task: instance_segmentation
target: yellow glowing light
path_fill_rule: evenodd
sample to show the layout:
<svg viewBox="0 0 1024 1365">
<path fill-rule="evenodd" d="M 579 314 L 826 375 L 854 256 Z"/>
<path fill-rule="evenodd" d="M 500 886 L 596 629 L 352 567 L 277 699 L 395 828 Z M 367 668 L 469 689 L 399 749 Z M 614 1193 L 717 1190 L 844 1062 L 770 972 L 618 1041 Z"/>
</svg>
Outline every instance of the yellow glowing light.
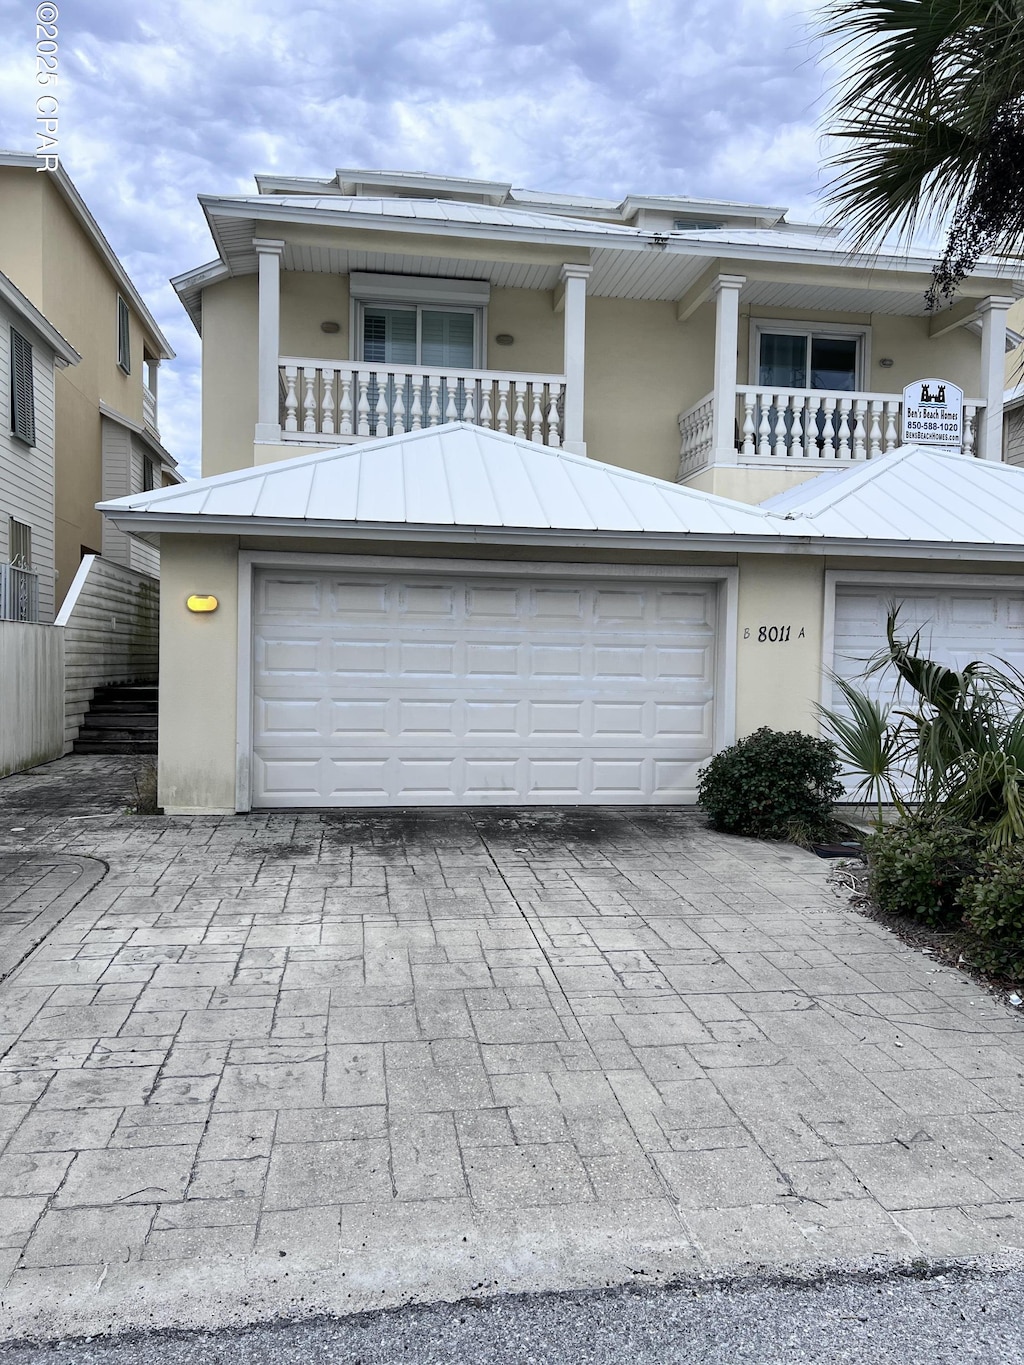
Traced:
<svg viewBox="0 0 1024 1365">
<path fill-rule="evenodd" d="M 216 610 L 219 604 L 217 597 L 209 594 L 192 594 L 187 598 L 186 603 L 188 610 L 194 613 L 208 613 Z"/>
</svg>

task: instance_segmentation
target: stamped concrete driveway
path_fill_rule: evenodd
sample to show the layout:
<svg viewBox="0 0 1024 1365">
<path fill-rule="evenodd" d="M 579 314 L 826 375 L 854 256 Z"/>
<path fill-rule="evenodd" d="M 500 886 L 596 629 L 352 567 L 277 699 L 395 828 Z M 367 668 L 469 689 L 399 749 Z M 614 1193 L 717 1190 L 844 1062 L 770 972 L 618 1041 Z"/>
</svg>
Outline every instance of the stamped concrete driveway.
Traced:
<svg viewBox="0 0 1024 1365">
<path fill-rule="evenodd" d="M 61 860 L 102 859 L 108 871 L 0 988 L 0 1335 L 42 1335 L 156 1324 L 209 1324 L 471 1295 L 896 1259 L 1013 1256 L 1024 1244 L 1024 1021 L 956 972 L 936 966 L 845 906 L 826 884 L 827 866 L 802 851 L 712 835 L 695 812 L 656 810 L 365 812 L 184 819 L 125 815 L 127 772 L 111 760 L 72 758 L 0 784 L 0 853 L 38 856 L 59 888 Z"/>
</svg>

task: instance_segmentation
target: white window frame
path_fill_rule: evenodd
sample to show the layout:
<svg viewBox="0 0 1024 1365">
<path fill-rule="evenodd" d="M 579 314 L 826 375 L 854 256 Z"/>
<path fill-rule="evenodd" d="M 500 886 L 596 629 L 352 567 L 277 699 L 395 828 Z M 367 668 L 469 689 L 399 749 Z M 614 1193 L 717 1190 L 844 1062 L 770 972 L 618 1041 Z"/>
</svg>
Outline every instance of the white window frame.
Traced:
<svg viewBox="0 0 1024 1365">
<path fill-rule="evenodd" d="M 417 310 L 416 342 L 417 355 L 421 354 L 421 310 L 467 312 L 474 315 L 473 370 L 484 370 L 487 365 L 487 332 L 490 285 L 487 281 L 458 280 L 353 272 L 350 276 L 350 360 L 355 364 L 363 364 L 364 313 L 366 306 Z"/>
<path fill-rule="evenodd" d="M 760 341 L 763 333 L 798 335 L 810 339 L 815 337 L 845 339 L 852 337 L 859 339 L 858 345 L 854 392 L 866 392 L 866 376 L 870 373 L 871 353 L 871 326 L 867 324 L 855 324 L 793 321 L 750 316 L 750 333 L 748 383 L 752 386 L 760 386 Z"/>
</svg>

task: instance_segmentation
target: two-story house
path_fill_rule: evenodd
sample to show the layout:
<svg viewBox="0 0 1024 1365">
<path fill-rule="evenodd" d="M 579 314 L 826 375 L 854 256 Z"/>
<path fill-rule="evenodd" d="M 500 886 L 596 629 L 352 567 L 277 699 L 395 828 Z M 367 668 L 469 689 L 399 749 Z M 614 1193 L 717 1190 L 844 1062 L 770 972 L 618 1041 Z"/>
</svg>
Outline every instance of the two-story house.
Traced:
<svg viewBox="0 0 1024 1365">
<path fill-rule="evenodd" d="M 158 573 L 158 553 L 151 547 L 105 523 L 95 506 L 101 500 L 179 482 L 175 461 L 161 443 L 158 425 L 157 376 L 161 361 L 172 358 L 173 351 L 64 168 L 41 171 L 39 159 L 30 154 L 0 151 L 0 270 L 78 350 L 82 362 L 56 373 L 53 424 L 53 563 L 45 568 L 57 578 L 41 589 L 42 599 L 62 604 L 85 554 L 102 554 L 105 559 L 149 575 Z M 36 573 L 43 569 L 42 561 L 29 566 Z M 33 544 L 42 546 L 42 527 Z M 11 511 L 0 505 L 0 517 Z"/>
<path fill-rule="evenodd" d="M 0 392 L 3 396 L 0 424 L 0 505 L 5 515 L 0 516 L 0 620 L 49 623 L 54 619 L 55 550 L 54 541 L 55 385 L 59 368 L 77 365 L 82 358 L 49 321 L 4 274 L 0 272 Z"/>
<path fill-rule="evenodd" d="M 790 223 L 781 207 L 644 196 L 600 201 L 435 176 L 344 170 L 325 180 L 259 177 L 256 195 L 201 196 L 217 259 L 173 281 L 203 340 L 203 480 L 186 487 L 139 495 L 107 509 L 116 527 L 160 541 L 163 554 L 161 799 L 166 809 L 188 811 L 329 805 L 676 801 L 693 799 L 696 769 L 717 748 L 760 724 L 815 730 L 824 676 L 880 644 L 887 598 L 900 594 L 910 619 L 929 620 L 939 653 L 999 652 L 1020 658 L 1024 628 L 1024 474 L 1002 462 L 1006 315 L 1024 285 L 1013 264 L 986 262 L 966 280 L 955 306 L 928 313 L 926 255 L 856 255 L 819 228 Z M 902 445 L 904 386 L 930 377 L 963 396 L 954 443 L 941 450 Z"/>
</svg>

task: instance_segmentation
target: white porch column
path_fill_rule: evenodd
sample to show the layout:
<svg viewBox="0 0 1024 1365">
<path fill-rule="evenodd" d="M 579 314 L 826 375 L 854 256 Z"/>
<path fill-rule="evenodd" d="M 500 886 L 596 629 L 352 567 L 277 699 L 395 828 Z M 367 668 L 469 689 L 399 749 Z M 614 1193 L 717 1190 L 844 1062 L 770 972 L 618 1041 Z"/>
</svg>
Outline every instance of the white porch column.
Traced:
<svg viewBox="0 0 1024 1365">
<path fill-rule="evenodd" d="M 280 322 L 280 264 L 285 242 L 279 240 L 253 239 L 258 259 L 258 407 L 255 441 L 259 443 L 281 444 L 279 394 Z"/>
<path fill-rule="evenodd" d="M 564 309 L 564 370 L 566 381 L 562 447 L 572 453 L 587 455 L 584 434 L 585 325 L 587 280 L 591 272 L 591 266 L 580 264 L 563 264 L 561 271 L 561 289 L 555 305 Z"/>
<path fill-rule="evenodd" d="M 981 414 L 980 428 L 975 447 L 977 457 L 1000 462 L 1003 458 L 1003 397 L 1005 385 L 1005 348 L 1007 311 L 1013 302 L 1010 297 L 990 296 L 981 301 L 977 310 L 982 322 L 981 369 L 981 396 L 986 405 Z"/>
<path fill-rule="evenodd" d="M 738 463 L 738 454 L 736 446 L 737 380 L 737 363 L 740 292 L 746 281 L 744 276 L 722 274 L 717 277 L 711 287 L 715 301 L 716 317 L 713 406 L 713 434 L 712 463 L 716 465 L 734 465 Z"/>
</svg>

